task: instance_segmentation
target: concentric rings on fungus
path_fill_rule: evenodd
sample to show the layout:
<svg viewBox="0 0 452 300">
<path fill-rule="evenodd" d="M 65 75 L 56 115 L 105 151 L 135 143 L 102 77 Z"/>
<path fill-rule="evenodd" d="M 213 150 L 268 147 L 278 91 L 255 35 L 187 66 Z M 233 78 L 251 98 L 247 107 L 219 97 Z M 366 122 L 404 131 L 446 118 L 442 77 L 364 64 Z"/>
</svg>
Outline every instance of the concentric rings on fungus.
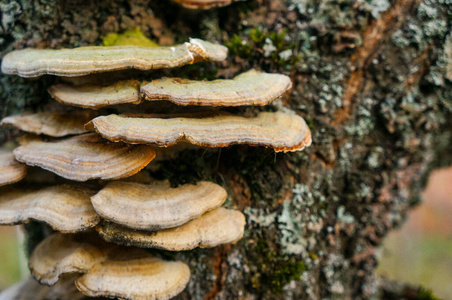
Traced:
<svg viewBox="0 0 452 300">
<path fill-rule="evenodd" d="M 75 284 L 82 293 L 91 297 L 103 297 L 140 300 L 155 299 L 169 299 L 180 293 L 186 286 L 190 278 L 190 269 L 185 263 L 178 261 L 165 261 L 153 256 L 142 249 L 122 247 L 106 243 L 91 233 L 77 234 L 67 234 L 55 233 L 42 241 L 31 254 L 29 266 L 34 277 L 43 284 L 52 285 L 56 283 L 62 275 L 73 273 L 80 275 L 75 280 Z"/>
<path fill-rule="evenodd" d="M 67 179 L 78 181 L 85 181 L 91 179 L 119 179 L 132 176 L 146 166 L 155 156 L 155 152 L 150 146 L 144 145 L 130 145 L 122 143 L 112 143 L 105 140 L 96 134 L 85 134 L 51 142 L 47 142 L 40 140 L 33 140 L 15 149 L 14 154 L 17 160 L 32 166 L 37 166 L 52 172 Z"/>
<path fill-rule="evenodd" d="M 145 47 L 133 46 L 85 47 L 55 50 L 51 49 L 27 49 L 12 51 L 3 57 L 1 69 L 3 73 L 25 77 L 35 77 L 47 74 L 51 75 L 71 77 L 88 75 L 88 74 L 128 69 L 148 70 L 178 67 L 198 61 L 202 58 L 215 61 L 225 59 L 227 54 L 227 48 L 223 46 L 196 39 L 192 39 L 194 44 L 188 43 L 172 47 Z"/>
<path fill-rule="evenodd" d="M 299 151 L 312 144 L 310 131 L 303 118 L 297 115 L 278 112 L 273 113 L 263 112 L 254 117 L 247 117 L 228 115 L 219 115 L 212 117 L 187 117 L 161 118 L 141 116 L 135 117 L 128 115 L 117 115 L 101 116 L 94 119 L 85 126 L 89 129 L 94 130 L 110 141 L 122 141 L 127 143 L 150 144 L 155 144 L 159 146 L 168 146 L 181 141 L 185 141 L 197 145 L 209 147 L 224 147 L 236 144 L 244 144 L 262 146 L 273 148 L 276 152 Z"/>
<path fill-rule="evenodd" d="M 197 218 L 207 211 L 219 207 L 227 199 L 227 192 L 220 186 L 210 182 L 200 182 L 195 185 L 188 184 L 175 188 L 163 188 L 160 186 L 155 186 L 130 182 L 111 182 L 95 195 L 91 198 L 94 208 L 98 214 L 107 220 L 133 229 L 146 230 L 157 230 L 176 227 L 184 224 L 193 219 Z"/>
<path fill-rule="evenodd" d="M 174 1 L 179 3 L 183 6 L 190 9 L 207 9 L 215 7 L 220 7 L 228 5 L 237 0 L 174 0 Z"/>
<path fill-rule="evenodd" d="M 102 238 L 109 242 L 113 242 L 125 246 L 133 246 L 145 248 L 154 248 L 172 251 L 190 250 L 198 247 L 205 248 L 209 248 L 224 244 L 236 242 L 242 238 L 246 221 L 244 216 L 240 211 L 222 208 L 221 207 L 206 213 L 197 219 L 191 221 L 179 227 L 152 232 L 134 230 L 109 222 L 104 222 L 96 227 L 96 229 Z"/>
<path fill-rule="evenodd" d="M 96 192 L 85 188 L 68 185 L 61 185 L 38 189 L 13 189 L 0 193 L 0 225 L 12 225 L 26 223 L 31 219 L 44 222 L 50 225 L 55 230 L 66 233 L 71 233 L 85 230 L 94 226 L 100 221 L 100 217 L 94 210 L 91 203 L 90 198 Z"/>
<path fill-rule="evenodd" d="M 59 102 L 68 105 L 85 108 L 98 109 L 105 106 L 123 104 L 137 104 L 141 102 L 139 95 L 139 82 L 134 80 L 129 80 L 127 81 L 120 81 L 112 85 L 106 86 L 84 85 L 78 86 L 74 86 L 66 84 L 59 84 L 51 86 L 48 90 L 51 96 Z"/>
<path fill-rule="evenodd" d="M 9 151 L 4 150 L 0 150 L 0 186 L 11 184 L 19 181 L 25 177 L 27 173 L 27 165 L 20 162 L 16 160 L 13 153 Z"/>
<path fill-rule="evenodd" d="M 178 105 L 223 106 L 266 105 L 270 103 L 281 96 L 290 89 L 292 85 L 289 77 L 281 74 L 271 74 L 251 70 L 237 76 L 231 80 L 198 81 L 176 78 L 164 78 L 153 81 L 141 87 L 141 92 L 147 100 L 168 100 Z"/>
<path fill-rule="evenodd" d="M 61 137 L 71 135 L 86 133 L 88 131 L 84 128 L 84 124 L 88 122 L 93 118 L 97 116 L 97 114 L 91 111 L 75 111 L 71 112 L 41 112 L 32 114 L 28 113 L 5 117 L 1 121 L 0 125 L 5 126 L 14 126 L 23 131 L 55 137 Z"/>
</svg>

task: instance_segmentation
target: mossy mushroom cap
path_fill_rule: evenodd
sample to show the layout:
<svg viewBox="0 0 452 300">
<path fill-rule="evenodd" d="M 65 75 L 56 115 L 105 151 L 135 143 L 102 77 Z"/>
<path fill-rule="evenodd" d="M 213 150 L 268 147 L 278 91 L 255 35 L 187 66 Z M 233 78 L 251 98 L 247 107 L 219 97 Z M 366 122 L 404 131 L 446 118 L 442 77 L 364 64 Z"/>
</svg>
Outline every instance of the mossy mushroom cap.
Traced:
<svg viewBox="0 0 452 300">
<path fill-rule="evenodd" d="M 94 210 L 90 201 L 90 197 L 95 194 L 95 191 L 85 188 L 72 185 L 61 185 L 57 186 L 52 186 L 40 189 L 21 189 L 17 188 L 4 191 L 0 194 L 0 225 L 12 225 L 26 223 L 31 219 L 44 222 L 48 224 L 55 230 L 66 233 L 71 233 L 85 230 L 94 226 L 100 221 L 100 217 Z"/>
<path fill-rule="evenodd" d="M 237 76 L 231 80 L 198 81 L 176 78 L 165 78 L 153 81 L 141 87 L 141 92 L 147 100 L 168 100 L 178 105 L 220 106 L 266 105 L 277 99 L 290 89 L 292 85 L 289 77 L 281 74 L 272 74 L 251 70 Z"/>
<path fill-rule="evenodd" d="M 259 145 L 273 148 L 276 152 L 299 151 L 312 144 L 310 131 L 303 118 L 297 115 L 279 112 L 273 113 L 262 112 L 255 117 L 247 117 L 228 115 L 219 115 L 211 117 L 182 117 L 166 118 L 126 115 L 113 115 L 97 117 L 87 124 L 87 128 L 95 131 L 111 141 L 122 141 L 127 143 L 154 144 L 161 146 L 168 146 L 181 141 L 185 141 L 197 145 L 209 147 L 224 147 L 235 144 Z"/>
<path fill-rule="evenodd" d="M 88 131 L 84 128 L 84 124 L 88 122 L 93 118 L 97 116 L 97 114 L 91 111 L 74 111 L 72 112 L 41 112 L 32 114 L 28 113 L 5 117 L 5 118 L 1 120 L 0 125 L 5 126 L 14 126 L 23 131 L 55 137 L 61 137 L 71 135 L 86 133 Z"/>
<path fill-rule="evenodd" d="M 198 247 L 205 248 L 209 248 L 224 244 L 233 243 L 241 239 L 243 235 L 246 222 L 244 215 L 239 211 L 220 207 L 211 211 L 207 212 L 200 217 L 189 222 L 179 227 L 161 230 L 156 232 L 140 231 L 134 230 L 109 222 L 105 222 L 97 226 L 96 229 L 102 238 L 109 242 L 113 242 L 121 245 L 148 248 L 154 248 L 172 251 L 190 250 Z"/>
<path fill-rule="evenodd" d="M 27 172 L 27 165 L 20 162 L 15 159 L 13 152 L 5 150 L 0 150 L 0 186 L 11 184 L 17 182 L 21 180 L 26 176 Z"/>
<path fill-rule="evenodd" d="M 95 195 L 91 198 L 94 208 L 98 214 L 107 220 L 130 228 L 144 230 L 157 230 L 176 227 L 184 224 L 193 219 L 197 218 L 207 211 L 219 207 L 227 199 L 227 192 L 220 186 L 210 182 L 200 182 L 195 185 L 188 184 L 175 188 L 163 188 L 159 186 L 155 186 L 130 182 L 111 182 Z"/>
<path fill-rule="evenodd" d="M 51 142 L 47 142 L 40 140 L 31 141 L 15 149 L 14 152 L 16 159 L 29 165 L 41 167 L 67 179 L 78 181 L 84 181 L 97 178 L 102 179 L 119 179 L 131 176 L 139 171 L 147 165 L 155 156 L 155 152 L 150 146 L 144 145 L 130 145 L 122 143 L 112 143 L 105 140 L 96 134 L 85 134 Z"/>
</svg>

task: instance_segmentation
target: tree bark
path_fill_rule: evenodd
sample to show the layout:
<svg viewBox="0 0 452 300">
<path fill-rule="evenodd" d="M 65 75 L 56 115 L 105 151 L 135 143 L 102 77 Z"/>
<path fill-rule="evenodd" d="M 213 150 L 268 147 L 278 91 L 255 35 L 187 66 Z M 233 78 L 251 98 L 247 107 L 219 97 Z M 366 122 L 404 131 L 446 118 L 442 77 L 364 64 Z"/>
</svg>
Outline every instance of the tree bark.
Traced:
<svg viewBox="0 0 452 300">
<path fill-rule="evenodd" d="M 300 153 L 275 154 L 268 149 L 236 146 L 221 150 L 191 150 L 183 152 L 177 159 L 162 163 L 159 170 L 149 171 L 158 178 L 167 178 L 174 184 L 210 179 L 226 187 L 230 196 L 225 206 L 241 209 L 246 214 L 247 226 L 244 238 L 237 244 L 178 253 L 158 252 L 166 257 L 181 259 L 191 265 L 192 277 L 188 286 L 178 299 L 365 299 L 380 295 L 378 279 L 374 273 L 377 263 L 376 250 L 388 232 L 402 223 L 406 214 L 418 200 L 419 193 L 432 167 L 450 164 L 452 157 L 452 40 L 451 30 L 452 4 L 449 0 L 364 0 L 360 1 L 298 0 L 261 0 L 238 2 L 224 8 L 201 11 L 188 10 L 168 0 L 74 1 L 39 0 L 0 1 L 0 49 L 2 56 L 11 50 L 27 47 L 58 48 L 100 44 L 105 34 L 137 28 L 153 40 L 162 44 L 180 43 L 196 37 L 225 44 L 231 49 L 228 61 L 222 64 L 202 63 L 170 71 L 175 75 L 197 78 L 231 78 L 242 71 L 254 68 L 291 75 L 294 86 L 290 96 L 265 108 L 237 108 L 231 112 L 292 109 L 306 119 L 313 133 L 313 145 Z M 51 77 L 29 80 L 1 74 L 0 113 L 1 117 L 27 110 L 39 110 L 49 99 L 45 89 L 58 79 Z M 1 129 L 0 143 L 13 139 L 17 131 Z"/>
</svg>

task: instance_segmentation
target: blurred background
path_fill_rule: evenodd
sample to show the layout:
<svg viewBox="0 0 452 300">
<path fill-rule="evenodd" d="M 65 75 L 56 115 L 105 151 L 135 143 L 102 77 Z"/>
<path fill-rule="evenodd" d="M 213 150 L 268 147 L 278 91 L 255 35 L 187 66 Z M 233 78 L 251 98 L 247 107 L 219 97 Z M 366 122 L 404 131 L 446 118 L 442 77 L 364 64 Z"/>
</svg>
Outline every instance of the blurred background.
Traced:
<svg viewBox="0 0 452 300">
<path fill-rule="evenodd" d="M 423 202 L 410 212 L 408 218 L 401 228 L 390 233 L 383 244 L 380 262 L 377 273 L 391 279 L 425 287 L 432 290 L 440 299 L 452 299 L 452 166 L 451 168 L 436 170 L 431 174 L 427 186 L 422 195 Z"/>
<path fill-rule="evenodd" d="M 416 286 L 420 285 L 431 290 L 442 299 L 452 299 L 452 167 L 438 170 L 432 173 L 427 186 L 422 195 L 423 202 L 411 211 L 406 222 L 397 230 L 390 233 L 386 239 L 380 251 L 381 258 L 377 273 L 391 280 L 412 284 Z M 0 226 L 0 252 L 2 256 L 0 263 L 0 291 L 24 277 L 28 276 L 25 257 L 23 253 L 23 242 L 21 226 Z"/>
</svg>

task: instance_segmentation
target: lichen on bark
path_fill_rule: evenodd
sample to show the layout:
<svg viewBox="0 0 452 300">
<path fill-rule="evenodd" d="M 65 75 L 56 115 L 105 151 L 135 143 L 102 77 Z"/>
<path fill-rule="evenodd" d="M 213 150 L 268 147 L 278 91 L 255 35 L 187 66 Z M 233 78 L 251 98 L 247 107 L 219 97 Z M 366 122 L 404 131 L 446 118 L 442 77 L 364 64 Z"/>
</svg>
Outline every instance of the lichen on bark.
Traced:
<svg viewBox="0 0 452 300">
<path fill-rule="evenodd" d="M 389 231 L 402 224 L 407 212 L 418 201 L 418 196 L 431 167 L 451 164 L 452 128 L 452 48 L 451 25 L 452 7 L 447 0 L 340 1 L 286 0 L 261 0 L 238 2 L 228 7 L 205 11 L 189 11 L 169 1 L 129 0 L 110 2 L 0 0 L 1 19 L 0 46 L 2 55 L 15 48 L 32 47 L 71 47 L 99 44 L 107 34 L 138 28 L 150 39 L 164 45 L 186 41 L 188 37 L 198 37 L 226 44 L 232 51 L 227 63 L 217 65 L 206 63 L 183 68 L 183 75 L 200 78 L 229 78 L 252 67 L 290 75 L 295 85 L 291 95 L 264 109 L 277 110 L 291 109 L 306 118 L 313 134 L 313 145 L 302 153 L 276 154 L 267 149 L 236 146 L 221 150 L 186 150 L 175 160 L 163 162 L 158 170 L 153 172 L 154 177 L 170 179 L 173 185 L 200 180 L 212 180 L 226 187 L 230 196 L 225 205 L 241 209 L 247 216 L 246 234 L 238 244 L 166 255 L 184 260 L 191 265 L 192 278 L 187 288 L 178 299 L 299 299 L 342 298 L 365 299 L 379 295 L 378 281 L 374 273 L 377 262 L 375 251 Z M 38 110 L 49 98 L 45 90 L 56 79 L 48 77 L 32 81 L 1 75 L 0 80 L 1 117 L 28 109 Z M 2 130 L 1 141 L 12 139 L 18 132 Z M 237 108 L 229 111 L 240 112 L 249 109 Z"/>
</svg>

